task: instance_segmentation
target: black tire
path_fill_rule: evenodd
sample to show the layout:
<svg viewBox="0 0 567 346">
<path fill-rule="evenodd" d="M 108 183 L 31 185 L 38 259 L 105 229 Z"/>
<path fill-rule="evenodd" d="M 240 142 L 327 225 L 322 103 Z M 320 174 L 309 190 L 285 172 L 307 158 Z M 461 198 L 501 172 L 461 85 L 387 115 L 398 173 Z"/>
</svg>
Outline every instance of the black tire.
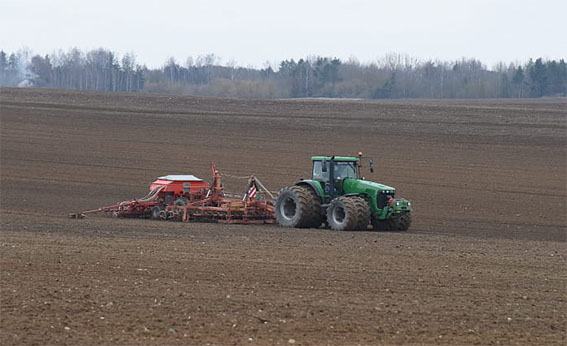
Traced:
<svg viewBox="0 0 567 346">
<path fill-rule="evenodd" d="M 356 230 L 359 225 L 359 220 L 357 207 L 353 197 L 342 197 L 337 197 L 330 202 L 327 211 L 327 222 L 332 230 L 341 231 L 349 231 Z"/>
<path fill-rule="evenodd" d="M 412 220 L 411 218 L 411 214 L 409 213 L 403 213 L 396 221 L 396 231 L 407 231 L 411 225 Z"/>
<path fill-rule="evenodd" d="M 154 206 L 151 211 L 151 219 L 156 220 L 161 220 L 160 216 L 160 212 L 164 209 L 163 208 L 162 206 Z"/>
<path fill-rule="evenodd" d="M 187 200 L 184 198 L 179 198 L 174 201 L 174 206 L 176 206 L 185 207 L 187 204 Z"/>
<path fill-rule="evenodd" d="M 321 199 L 311 187 L 304 187 L 308 194 L 307 198 L 309 199 L 310 203 L 310 208 L 309 225 L 306 227 L 313 228 L 317 228 L 321 226 L 325 219 L 322 213 L 322 204 Z"/>
<path fill-rule="evenodd" d="M 358 214 L 357 217 L 357 225 L 355 229 L 360 230 L 367 230 L 370 223 L 370 219 L 371 213 L 370 207 L 368 203 L 364 198 L 360 197 L 350 197 L 355 204 L 356 210 Z"/>
<path fill-rule="evenodd" d="M 410 213 L 404 213 L 397 217 L 393 217 L 389 219 L 381 221 L 377 220 L 372 220 L 372 224 L 375 231 L 396 232 L 407 231 L 410 226 L 412 221 Z"/>
<path fill-rule="evenodd" d="M 275 209 L 276 219 L 280 225 L 284 227 L 305 228 L 319 227 L 323 220 L 321 214 L 321 200 L 311 188 L 300 186 L 290 186 L 284 188 L 280 191 L 276 200 Z"/>
</svg>

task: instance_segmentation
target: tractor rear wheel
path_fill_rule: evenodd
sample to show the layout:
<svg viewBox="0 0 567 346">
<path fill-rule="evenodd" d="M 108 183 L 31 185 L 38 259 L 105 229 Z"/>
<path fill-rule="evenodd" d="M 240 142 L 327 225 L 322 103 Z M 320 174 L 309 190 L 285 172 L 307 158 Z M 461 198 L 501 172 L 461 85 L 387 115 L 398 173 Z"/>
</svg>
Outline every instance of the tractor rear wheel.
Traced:
<svg viewBox="0 0 567 346">
<path fill-rule="evenodd" d="M 343 231 L 350 231 L 358 229 L 360 223 L 356 204 L 354 198 L 350 197 L 342 197 L 337 197 L 330 202 L 327 211 L 327 222 L 332 230 Z"/>
<path fill-rule="evenodd" d="M 367 230 L 370 220 L 371 211 L 368 202 L 364 198 L 360 197 L 350 197 L 355 204 L 357 213 L 358 213 L 357 218 L 357 223 L 356 230 Z"/>
<path fill-rule="evenodd" d="M 275 212 L 276 218 L 279 224 L 284 227 L 307 228 L 316 227 L 320 226 L 322 222 L 321 211 L 321 200 L 311 188 L 300 186 L 290 186 L 282 189 L 278 195 L 275 206 Z"/>
</svg>

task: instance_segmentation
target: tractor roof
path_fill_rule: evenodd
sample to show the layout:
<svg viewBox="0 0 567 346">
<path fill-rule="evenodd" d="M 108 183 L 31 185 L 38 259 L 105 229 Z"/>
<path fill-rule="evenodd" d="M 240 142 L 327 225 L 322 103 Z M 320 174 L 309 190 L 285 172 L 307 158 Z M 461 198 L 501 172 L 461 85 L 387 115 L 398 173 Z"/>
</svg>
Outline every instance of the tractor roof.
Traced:
<svg viewBox="0 0 567 346">
<path fill-rule="evenodd" d="M 360 159 L 357 157 L 348 157 L 338 156 L 334 156 L 334 161 L 354 162 L 358 162 Z M 328 156 L 314 156 L 310 159 L 313 161 L 321 161 L 323 160 L 330 161 L 332 157 Z"/>
</svg>

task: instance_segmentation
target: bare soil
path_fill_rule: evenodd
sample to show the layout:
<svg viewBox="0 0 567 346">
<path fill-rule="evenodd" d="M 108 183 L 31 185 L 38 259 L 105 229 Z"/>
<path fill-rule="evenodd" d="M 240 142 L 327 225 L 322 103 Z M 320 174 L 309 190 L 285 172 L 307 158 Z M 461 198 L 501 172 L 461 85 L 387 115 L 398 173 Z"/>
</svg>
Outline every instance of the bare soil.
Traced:
<svg viewBox="0 0 567 346">
<path fill-rule="evenodd" d="M 0 345 L 89 344 L 305 345 L 334 344 L 512 344 L 563 345 L 567 342 L 566 217 L 567 189 L 567 104 L 565 99 L 444 101 L 277 100 L 258 101 L 154 95 L 1 88 L 0 97 Z M 398 195 L 410 199 L 415 209 L 413 226 L 406 233 L 336 232 L 325 229 L 295 230 L 271 225 L 255 226 L 163 222 L 93 216 L 83 220 L 70 220 L 66 214 L 143 196 L 157 175 L 192 174 L 210 180 L 209 163 L 214 161 L 221 172 L 237 176 L 257 174 L 273 191 L 310 175 L 311 154 L 355 155 L 359 150 L 375 160 L 376 171 L 365 178 L 397 187 Z M 244 187 L 244 181 L 225 176 L 226 189 L 238 192 Z"/>
</svg>

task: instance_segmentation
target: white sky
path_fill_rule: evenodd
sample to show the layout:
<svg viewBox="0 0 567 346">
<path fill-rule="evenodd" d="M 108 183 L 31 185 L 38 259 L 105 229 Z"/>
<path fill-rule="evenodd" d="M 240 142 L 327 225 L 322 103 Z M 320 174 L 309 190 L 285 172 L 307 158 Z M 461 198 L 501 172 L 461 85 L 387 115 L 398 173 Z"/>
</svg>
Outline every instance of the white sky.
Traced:
<svg viewBox="0 0 567 346">
<path fill-rule="evenodd" d="M 188 56 L 212 53 L 222 58 L 222 64 L 234 59 L 237 65 L 264 67 L 266 62 L 276 65 L 283 59 L 298 59 L 309 55 L 332 56 L 345 60 L 354 56 L 361 62 L 372 62 L 388 53 L 403 53 L 421 59 L 455 60 L 463 57 L 479 59 L 490 67 L 499 62 L 524 62 L 531 58 L 543 57 L 550 59 L 567 58 L 567 0 L 539 0 L 535 1 L 509 0 L 349 0 L 218 0 L 154 1 L 130 0 L 0 0 L 0 49 L 10 53 L 25 48 L 42 55 L 75 47 L 85 50 L 103 47 L 118 53 L 134 53 L 138 63 L 144 63 L 149 67 L 161 67 L 169 56 L 184 64 Z"/>
</svg>

